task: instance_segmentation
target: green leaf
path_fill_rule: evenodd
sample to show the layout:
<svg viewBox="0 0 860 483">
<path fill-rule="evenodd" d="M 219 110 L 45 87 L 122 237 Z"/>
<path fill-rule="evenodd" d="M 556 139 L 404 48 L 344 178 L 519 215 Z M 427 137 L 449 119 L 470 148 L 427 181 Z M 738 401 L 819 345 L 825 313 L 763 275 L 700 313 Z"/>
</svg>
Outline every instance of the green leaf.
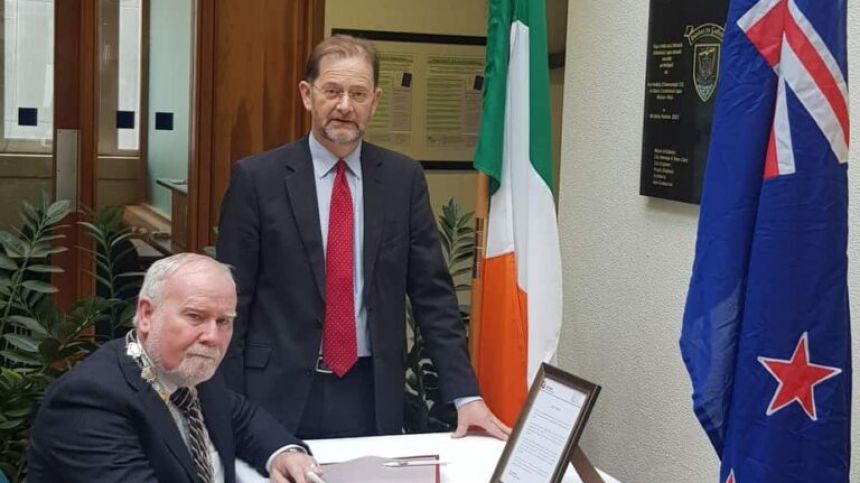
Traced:
<svg viewBox="0 0 860 483">
<path fill-rule="evenodd" d="M 32 413 L 32 407 L 26 407 L 24 408 L 16 409 L 12 409 L 4 412 L 7 418 L 25 418 Z"/>
<path fill-rule="evenodd" d="M 89 274 L 93 276 L 98 283 L 105 288 L 110 291 L 113 291 L 113 284 L 109 280 L 104 277 L 94 273 L 88 271 Z"/>
<path fill-rule="evenodd" d="M 49 334 L 48 333 L 44 326 L 37 320 L 32 318 L 19 315 L 12 315 L 7 318 L 8 321 L 20 326 L 26 329 L 31 331 L 36 334 L 45 336 Z"/>
<path fill-rule="evenodd" d="M 127 247 L 121 251 L 117 254 L 111 257 L 115 260 L 120 260 L 127 256 L 129 253 L 133 253 L 137 251 L 137 247 L 132 243 L 128 241 Z"/>
<path fill-rule="evenodd" d="M 65 234 L 58 233 L 58 234 L 42 236 L 40 239 L 41 242 L 46 242 L 56 240 L 63 239 L 67 238 Z M 54 227 L 57 228 L 59 227 Z"/>
<path fill-rule="evenodd" d="M 104 238 L 104 231 L 99 227 L 92 223 L 88 222 L 83 222 L 77 222 L 86 229 L 91 235 L 95 235 L 100 239 Z"/>
<path fill-rule="evenodd" d="M 21 418 L 19 419 L 11 419 L 7 421 L 0 422 L 0 430 L 10 430 L 18 427 L 25 423 L 27 419 Z"/>
<path fill-rule="evenodd" d="M 26 269 L 33 272 L 42 273 L 64 273 L 63 269 L 57 266 L 40 264 L 31 265 L 26 267 Z"/>
<path fill-rule="evenodd" d="M 461 263 L 468 260 L 472 260 L 473 256 L 473 253 L 469 253 L 465 252 L 464 253 L 458 254 L 450 260 L 452 265 L 456 264 Z"/>
<path fill-rule="evenodd" d="M 450 253 L 450 246 L 449 237 L 443 233 L 441 237 L 440 236 L 440 241 L 443 247 L 443 251 L 446 253 Z"/>
<path fill-rule="evenodd" d="M 18 266 L 15 262 L 4 254 L 0 253 L 0 269 L 3 269 L 13 271 L 17 270 Z"/>
<path fill-rule="evenodd" d="M 0 231 L 0 242 L 6 250 L 7 256 L 15 258 L 22 257 L 25 251 L 24 242 L 7 231 Z"/>
<path fill-rule="evenodd" d="M 58 246 L 40 245 L 35 247 L 34 247 L 30 254 L 31 257 L 36 258 L 44 258 L 50 255 L 55 254 L 62 253 L 68 251 L 68 248 L 63 246 Z"/>
<path fill-rule="evenodd" d="M 142 278 L 145 274 L 145 272 L 139 271 L 135 271 L 133 272 L 124 272 L 117 275 L 116 274 L 116 278 L 133 278 L 137 277 Z"/>
<path fill-rule="evenodd" d="M 70 200 L 59 200 L 49 205 L 46 211 L 46 223 L 50 225 L 57 223 L 70 213 Z"/>
<path fill-rule="evenodd" d="M 32 337 L 16 334 L 7 333 L 2 336 L 7 340 L 7 342 L 17 348 L 30 353 L 34 353 L 38 351 L 38 344 Z"/>
<path fill-rule="evenodd" d="M 467 267 L 464 267 L 456 270 L 451 273 L 452 278 L 468 274 L 471 274 L 472 270 L 471 266 Z"/>
<path fill-rule="evenodd" d="M 135 235 L 134 234 L 134 233 L 130 231 L 125 231 L 124 233 L 120 234 L 113 239 L 110 243 L 110 247 L 113 247 L 119 243 L 130 238 Z"/>
<path fill-rule="evenodd" d="M 55 293 L 59 290 L 54 286 L 48 283 L 40 281 L 34 280 L 26 280 L 21 284 L 26 288 L 32 291 L 48 294 Z"/>
<path fill-rule="evenodd" d="M 33 366 L 41 366 L 42 362 L 38 359 L 24 354 L 24 353 L 6 350 L 0 352 L 0 356 L 1 356 L 13 362 Z"/>
</svg>

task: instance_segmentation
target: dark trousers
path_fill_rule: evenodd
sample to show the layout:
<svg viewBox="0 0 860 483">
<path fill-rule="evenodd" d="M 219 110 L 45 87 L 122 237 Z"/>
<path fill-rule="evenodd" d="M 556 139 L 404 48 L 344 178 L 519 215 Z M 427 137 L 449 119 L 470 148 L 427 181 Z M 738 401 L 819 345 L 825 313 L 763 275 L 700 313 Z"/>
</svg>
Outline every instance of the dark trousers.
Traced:
<svg viewBox="0 0 860 483">
<path fill-rule="evenodd" d="M 377 435 L 375 420 L 373 366 L 371 357 L 361 357 L 351 369 L 341 378 L 332 373 L 317 371 L 314 376 L 309 397 L 303 412 L 296 434 L 300 439 L 315 439 Z"/>
</svg>

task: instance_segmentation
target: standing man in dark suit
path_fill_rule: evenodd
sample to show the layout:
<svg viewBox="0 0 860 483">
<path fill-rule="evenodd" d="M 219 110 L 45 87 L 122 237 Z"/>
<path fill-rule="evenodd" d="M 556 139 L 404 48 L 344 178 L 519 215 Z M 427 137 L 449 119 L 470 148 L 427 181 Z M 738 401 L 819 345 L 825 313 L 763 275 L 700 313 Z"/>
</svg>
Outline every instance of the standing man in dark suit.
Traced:
<svg viewBox="0 0 860 483">
<path fill-rule="evenodd" d="M 316 46 L 306 66 L 305 79 L 298 84 L 304 105 L 312 116 L 311 134 L 290 144 L 244 159 L 235 165 L 229 188 L 221 207 L 217 255 L 220 260 L 235 267 L 239 293 L 236 334 L 222 369 L 230 386 L 258 402 L 301 438 L 319 438 L 401 433 L 403 421 L 406 342 L 405 307 L 407 294 L 438 375 L 442 396 L 457 405 L 458 427 L 455 436 L 463 436 L 470 425 L 479 427 L 504 440 L 510 430 L 493 415 L 481 399 L 470 363 L 451 278 L 443 258 L 421 165 L 402 155 L 362 141 L 368 123 L 376 109 L 382 92 L 378 85 L 379 62 L 375 48 L 367 41 L 346 36 L 332 36 Z"/>
<path fill-rule="evenodd" d="M 235 286 L 229 268 L 203 255 L 180 254 L 155 262 L 146 274 L 138 302 L 134 330 L 123 340 L 110 341 L 62 377 L 49 389 L 33 424 L 29 450 L 29 482 L 86 482 L 111 483 L 146 482 L 231 483 L 235 481 L 235 457 L 245 460 L 262 473 L 270 472 L 273 482 L 305 482 L 307 472 L 320 472 L 305 445 L 294 437 L 266 412 L 226 387 L 221 377 L 212 377 L 230 343 L 236 304 Z"/>
</svg>

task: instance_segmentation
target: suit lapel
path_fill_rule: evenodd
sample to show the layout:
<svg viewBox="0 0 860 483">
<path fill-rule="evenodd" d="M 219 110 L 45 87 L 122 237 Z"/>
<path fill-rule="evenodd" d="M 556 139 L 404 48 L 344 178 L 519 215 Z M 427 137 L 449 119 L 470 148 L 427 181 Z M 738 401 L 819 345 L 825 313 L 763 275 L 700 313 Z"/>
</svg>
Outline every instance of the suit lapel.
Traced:
<svg viewBox="0 0 860 483">
<path fill-rule="evenodd" d="M 363 143 L 361 157 L 363 181 L 364 209 L 364 293 L 364 299 L 367 300 L 370 288 L 373 280 L 376 258 L 381 240 L 382 233 L 385 222 L 385 194 L 382 188 L 383 172 L 383 160 L 368 143 Z"/>
<path fill-rule="evenodd" d="M 127 382 L 136 392 L 144 413 L 151 420 L 153 425 L 162 436 L 165 444 L 184 469 L 190 481 L 195 481 L 193 465 L 189 451 L 182 438 L 178 428 L 167 406 L 154 389 L 140 377 L 140 369 L 135 361 L 124 353 L 120 344 L 117 353 L 122 371 Z"/>
<path fill-rule="evenodd" d="M 284 179 L 290 204 L 296 224 L 296 229 L 301 239 L 308 259 L 311 265 L 317 287 L 320 297 L 324 300 L 324 289 L 325 285 L 324 270 L 325 266 L 314 173 L 307 138 L 300 144 L 301 147 L 295 155 L 289 157 L 286 162 L 287 174 Z"/>
</svg>

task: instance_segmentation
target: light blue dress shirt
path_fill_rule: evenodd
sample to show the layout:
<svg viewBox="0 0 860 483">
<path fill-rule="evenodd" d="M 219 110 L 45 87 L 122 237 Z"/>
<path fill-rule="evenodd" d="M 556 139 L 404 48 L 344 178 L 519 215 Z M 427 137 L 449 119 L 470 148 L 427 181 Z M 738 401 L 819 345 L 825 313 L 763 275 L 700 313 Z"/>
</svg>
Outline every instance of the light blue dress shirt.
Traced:
<svg viewBox="0 0 860 483">
<path fill-rule="evenodd" d="M 367 324 L 367 312 L 363 298 L 364 281 L 363 274 L 363 248 L 364 226 L 363 189 L 360 155 L 361 149 L 361 141 L 358 145 L 344 160 L 347 165 L 346 175 L 351 194 L 353 209 L 354 247 L 354 295 L 357 344 L 357 356 L 362 357 L 371 355 L 370 339 Z M 309 137 L 309 146 L 313 165 L 324 254 L 326 254 L 331 196 L 336 175 L 336 166 L 339 159 L 319 143 L 312 133 Z"/>
</svg>

